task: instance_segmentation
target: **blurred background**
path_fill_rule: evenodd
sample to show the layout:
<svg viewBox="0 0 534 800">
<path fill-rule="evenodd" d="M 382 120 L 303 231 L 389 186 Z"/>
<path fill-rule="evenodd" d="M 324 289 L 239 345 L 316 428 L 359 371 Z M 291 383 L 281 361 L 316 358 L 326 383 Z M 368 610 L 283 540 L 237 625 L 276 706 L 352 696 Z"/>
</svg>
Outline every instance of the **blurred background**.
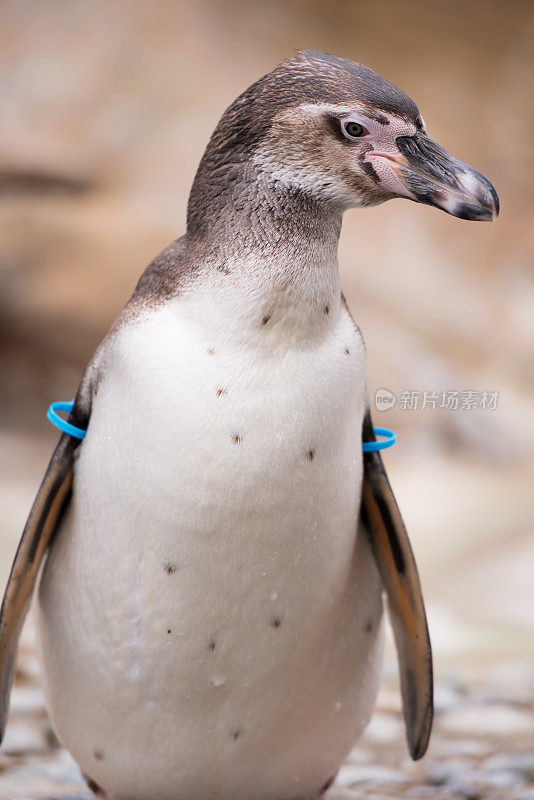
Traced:
<svg viewBox="0 0 534 800">
<path fill-rule="evenodd" d="M 58 434 L 43 416 L 51 400 L 72 398 L 89 357 L 130 295 L 143 268 L 170 240 L 183 233 L 188 192 L 199 158 L 222 111 L 243 89 L 297 48 L 316 48 L 365 63 L 402 88 L 418 102 L 433 139 L 492 179 L 501 198 L 501 216 L 496 224 L 466 223 L 429 208 L 398 200 L 373 209 L 349 212 L 345 217 L 340 252 L 344 292 L 366 339 L 372 390 L 386 389 L 396 396 L 392 409 L 374 412 L 375 422 L 398 430 L 398 446 L 384 456 L 415 549 L 427 601 L 438 679 L 449 687 L 484 674 L 509 686 L 525 680 L 534 694 L 534 537 L 534 431 L 531 423 L 534 382 L 534 211 L 532 167 L 534 152 L 534 7 L 530 0 L 404 0 L 332 0 L 328 1 L 186 0 L 3 0 L 0 6 L 0 428 L 1 463 L 0 584 L 3 588 L 24 521 Z M 483 391 L 499 393 L 496 408 L 462 408 L 464 392 L 471 392 L 480 407 Z M 458 409 L 439 408 L 444 390 L 461 393 Z M 405 392 L 416 392 L 418 407 L 409 411 L 402 400 Z M 438 402 L 422 408 L 424 393 L 438 393 Z"/>
</svg>

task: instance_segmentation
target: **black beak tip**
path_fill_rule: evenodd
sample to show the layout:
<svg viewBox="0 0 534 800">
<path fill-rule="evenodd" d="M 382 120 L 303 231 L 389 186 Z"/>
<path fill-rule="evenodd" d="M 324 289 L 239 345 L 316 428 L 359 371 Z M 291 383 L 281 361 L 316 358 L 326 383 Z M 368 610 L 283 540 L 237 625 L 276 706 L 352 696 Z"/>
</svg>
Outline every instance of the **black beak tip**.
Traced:
<svg viewBox="0 0 534 800">
<path fill-rule="evenodd" d="M 470 221 L 492 221 L 498 216 L 498 203 L 494 212 L 493 207 L 471 203 L 462 202 L 456 205 L 452 213 L 457 218 Z"/>
<path fill-rule="evenodd" d="M 458 204 L 460 213 L 456 214 L 461 218 L 470 220 L 491 221 L 496 220 L 499 214 L 500 207 L 499 198 L 494 186 L 483 174 L 475 170 L 471 170 L 471 179 L 475 179 L 477 183 L 475 190 L 471 189 L 471 197 L 468 201 Z"/>
</svg>

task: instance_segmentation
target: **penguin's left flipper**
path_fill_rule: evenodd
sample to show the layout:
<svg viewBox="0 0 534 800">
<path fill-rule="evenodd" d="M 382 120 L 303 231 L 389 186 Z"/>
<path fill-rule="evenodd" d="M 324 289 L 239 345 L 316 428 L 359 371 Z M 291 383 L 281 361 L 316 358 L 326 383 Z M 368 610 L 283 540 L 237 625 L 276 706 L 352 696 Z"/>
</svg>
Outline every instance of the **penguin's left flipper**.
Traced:
<svg viewBox="0 0 534 800">
<path fill-rule="evenodd" d="M 54 452 L 33 505 L 19 544 L 5 592 L 0 613 L 0 744 L 3 739 L 8 712 L 10 692 L 14 673 L 16 652 L 20 634 L 30 603 L 40 565 L 55 532 L 59 521 L 70 499 L 72 486 L 74 453 L 80 442 L 67 434 L 63 434 Z"/>
<path fill-rule="evenodd" d="M 415 761 L 426 753 L 433 720 L 433 674 L 431 646 L 424 604 L 416 564 L 406 529 L 386 474 L 380 452 L 363 453 L 364 467 L 361 513 L 362 523 L 370 538 L 372 549 L 387 596 L 388 606 L 399 662 L 401 690 L 406 733 L 410 754 Z M 363 441 L 370 441 L 375 439 L 370 413 L 368 410 L 364 419 L 362 435 Z"/>
</svg>

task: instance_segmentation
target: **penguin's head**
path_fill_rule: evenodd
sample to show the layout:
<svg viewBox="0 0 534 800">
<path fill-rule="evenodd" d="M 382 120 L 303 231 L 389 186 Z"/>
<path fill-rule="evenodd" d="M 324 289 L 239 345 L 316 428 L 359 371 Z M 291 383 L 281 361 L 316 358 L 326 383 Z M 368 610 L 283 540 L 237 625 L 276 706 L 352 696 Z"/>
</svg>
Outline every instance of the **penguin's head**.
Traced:
<svg viewBox="0 0 534 800">
<path fill-rule="evenodd" d="M 226 111 L 214 133 L 199 169 L 204 191 L 208 190 L 207 172 L 218 175 L 219 190 L 222 181 L 242 180 L 243 171 L 282 188 L 304 193 L 342 210 L 352 207 L 369 206 L 397 197 L 432 205 L 462 219 L 475 220 L 493 220 L 498 216 L 499 200 L 493 185 L 481 173 L 457 159 L 428 137 L 425 123 L 415 103 L 398 88 L 363 65 L 315 51 L 300 51 L 250 87 Z"/>
</svg>

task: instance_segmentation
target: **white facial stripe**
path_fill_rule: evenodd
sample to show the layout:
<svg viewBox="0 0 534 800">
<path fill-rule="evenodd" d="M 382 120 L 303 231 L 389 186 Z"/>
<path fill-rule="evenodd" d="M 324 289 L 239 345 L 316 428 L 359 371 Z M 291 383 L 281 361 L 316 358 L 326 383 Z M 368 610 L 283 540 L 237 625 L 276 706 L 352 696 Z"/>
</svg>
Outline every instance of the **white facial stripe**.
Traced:
<svg viewBox="0 0 534 800">
<path fill-rule="evenodd" d="M 321 116 L 325 113 L 344 114 L 349 114 L 352 109 L 346 105 L 336 105 L 324 103 L 315 104 L 311 103 L 305 103 L 297 107 L 298 109 L 315 117 Z M 363 106 L 361 110 L 363 113 Z"/>
</svg>

